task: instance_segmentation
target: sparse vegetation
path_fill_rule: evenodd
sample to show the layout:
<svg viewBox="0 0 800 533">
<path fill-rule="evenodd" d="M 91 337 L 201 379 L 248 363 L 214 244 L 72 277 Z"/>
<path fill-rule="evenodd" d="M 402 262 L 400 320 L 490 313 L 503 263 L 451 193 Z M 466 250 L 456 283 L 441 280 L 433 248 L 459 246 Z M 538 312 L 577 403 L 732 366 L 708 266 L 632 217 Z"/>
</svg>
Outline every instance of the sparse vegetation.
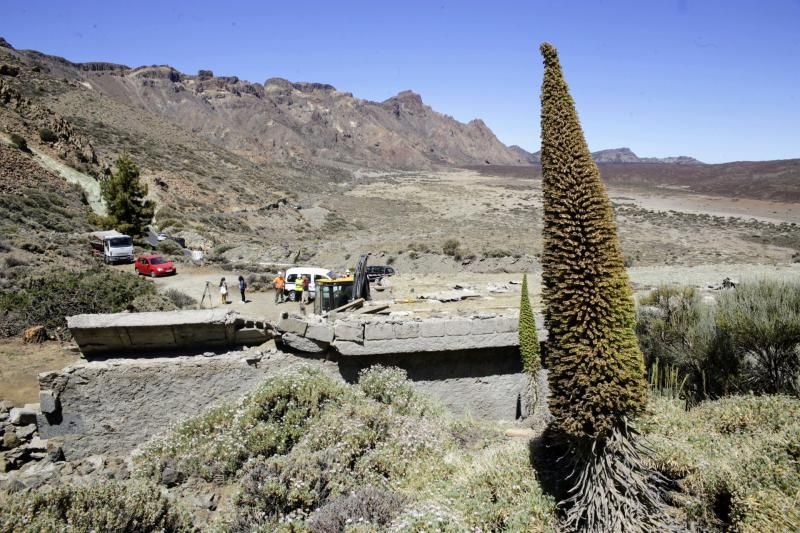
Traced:
<svg viewBox="0 0 800 533">
<path fill-rule="evenodd" d="M 444 255 L 455 256 L 459 251 L 461 243 L 456 239 L 449 239 L 444 242 L 442 249 Z"/>
<path fill-rule="evenodd" d="M 50 144 L 54 143 L 58 141 L 58 137 L 51 129 L 47 128 L 41 128 L 38 132 L 41 141 Z"/>
<path fill-rule="evenodd" d="M 164 296 L 170 300 L 177 308 L 181 309 L 194 308 L 198 303 L 196 299 L 174 288 L 170 288 L 163 292 Z"/>
<path fill-rule="evenodd" d="M 157 251 L 161 253 L 166 255 L 177 256 L 179 257 L 183 255 L 183 250 L 179 244 L 174 241 L 169 239 L 164 240 L 159 242 L 156 247 Z"/>
<path fill-rule="evenodd" d="M 800 284 L 789 282 L 763 279 L 738 285 L 736 289 L 723 291 L 716 305 L 704 304 L 695 288 L 662 286 L 640 301 L 637 329 L 641 346 L 650 367 L 658 360 L 662 367 L 674 367 L 687 381 L 682 393 L 691 402 L 738 393 L 784 393 L 797 394 L 800 373 Z"/>
<path fill-rule="evenodd" d="M 10 133 L 10 140 L 12 145 L 19 150 L 25 152 L 30 152 L 26 139 L 20 135 L 15 133 Z"/>
<path fill-rule="evenodd" d="M 29 325 L 43 325 L 49 330 L 53 331 L 66 326 L 64 317 L 84 313 L 103 313 L 124 311 L 137 297 L 154 294 L 155 290 L 152 284 L 146 282 L 131 274 L 97 268 L 80 272 L 74 272 L 55 269 L 39 274 L 32 274 L 16 282 L 13 290 L 0 291 L 0 337 L 6 337 L 20 334 Z"/>
<path fill-rule="evenodd" d="M 64 486 L 30 492 L 22 492 L 5 496 L 0 493 L 0 531 L 6 532 L 21 531 L 111 531 L 129 533 L 138 533 L 144 531 L 189 532 L 193 530 L 187 514 L 159 492 L 158 488 L 148 483 L 128 483 L 108 482 L 101 484 L 82 486 Z"/>
</svg>

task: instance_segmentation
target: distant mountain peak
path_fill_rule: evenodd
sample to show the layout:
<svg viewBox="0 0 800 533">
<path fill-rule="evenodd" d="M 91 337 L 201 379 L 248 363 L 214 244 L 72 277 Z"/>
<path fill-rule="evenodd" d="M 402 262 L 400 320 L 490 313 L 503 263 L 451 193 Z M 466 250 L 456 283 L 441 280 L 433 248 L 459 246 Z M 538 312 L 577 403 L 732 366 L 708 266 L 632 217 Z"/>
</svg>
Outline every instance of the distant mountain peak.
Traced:
<svg viewBox="0 0 800 533">
<path fill-rule="evenodd" d="M 639 163 L 686 164 L 705 164 L 694 158 L 687 156 L 675 156 L 662 158 L 650 157 L 640 157 L 636 155 L 630 147 L 621 147 L 620 148 L 606 149 L 592 152 L 592 157 L 596 163 L 614 163 L 618 164 Z M 533 153 L 529 152 L 517 145 L 513 145 L 508 148 L 518 154 L 523 160 L 533 164 L 539 164 L 541 161 L 541 152 L 539 151 Z"/>
</svg>

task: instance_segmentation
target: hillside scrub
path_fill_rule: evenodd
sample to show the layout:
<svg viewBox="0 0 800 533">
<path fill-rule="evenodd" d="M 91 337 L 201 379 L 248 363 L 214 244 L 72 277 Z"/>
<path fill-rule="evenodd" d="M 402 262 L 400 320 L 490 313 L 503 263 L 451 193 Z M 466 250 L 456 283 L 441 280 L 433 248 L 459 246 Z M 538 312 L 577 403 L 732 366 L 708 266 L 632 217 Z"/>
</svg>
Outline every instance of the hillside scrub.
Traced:
<svg viewBox="0 0 800 533">
<path fill-rule="evenodd" d="M 450 417 L 436 402 L 416 392 L 401 370 L 377 366 L 361 373 L 358 385 L 345 385 L 316 370 L 300 369 L 269 378 L 262 386 L 239 402 L 221 405 L 176 427 L 173 433 L 148 445 L 135 459 L 135 476 L 158 481 L 165 464 L 177 469 L 181 480 L 193 476 L 219 480 L 223 477 L 237 486 L 231 507 L 219 517 L 218 528 L 231 531 L 272 531 L 282 527 L 288 530 L 341 531 L 337 524 L 350 522 L 368 530 L 410 531 L 440 527 L 446 530 L 555 530 L 554 502 L 540 490 L 531 469 L 525 442 L 507 442 L 493 429 Z"/>
<path fill-rule="evenodd" d="M 797 496 L 800 492 L 800 473 L 797 468 L 800 457 L 800 401 L 794 398 L 777 396 L 734 396 L 715 401 L 704 402 L 687 412 L 682 401 L 654 400 L 650 414 L 642 419 L 640 426 L 651 448 L 649 458 L 656 468 L 675 481 L 674 504 L 685 522 L 702 531 L 738 531 L 755 533 L 769 531 L 795 531 L 800 523 L 800 509 L 797 504 Z"/>
<path fill-rule="evenodd" d="M 7 495 L 0 494 L 0 532 L 35 531 L 57 532 L 62 531 L 108 531 L 134 533 L 145 531 L 188 532 L 192 531 L 188 515 L 160 493 L 157 486 L 140 482 L 126 483 L 108 482 L 100 484 L 81 486 L 73 485 Z"/>
<path fill-rule="evenodd" d="M 657 360 L 660 367 L 674 367 L 687 382 L 683 393 L 690 402 L 737 393 L 774 393 L 797 394 L 800 377 L 800 284 L 794 282 L 763 279 L 739 284 L 736 288 L 722 292 L 715 305 L 703 304 L 695 288 L 662 286 L 641 299 L 638 314 L 637 334 L 650 368 Z"/>
<path fill-rule="evenodd" d="M 42 273 L 34 273 L 16 282 L 14 288 L 0 292 L 0 337 L 19 335 L 26 327 L 33 325 L 43 325 L 49 330 L 55 330 L 66 327 L 65 317 L 85 313 L 110 313 L 124 311 L 136 298 L 155 294 L 154 286 L 131 274 L 100 268 L 96 268 L 84 271 L 67 271 L 56 269 L 47 270 Z"/>
</svg>

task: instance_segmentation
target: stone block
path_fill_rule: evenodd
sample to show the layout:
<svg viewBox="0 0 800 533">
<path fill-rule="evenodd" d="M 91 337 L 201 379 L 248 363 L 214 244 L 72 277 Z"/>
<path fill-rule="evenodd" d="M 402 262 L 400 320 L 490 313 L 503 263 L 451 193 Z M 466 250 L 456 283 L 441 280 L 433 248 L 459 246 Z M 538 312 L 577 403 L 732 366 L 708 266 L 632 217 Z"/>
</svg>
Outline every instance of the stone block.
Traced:
<svg viewBox="0 0 800 533">
<path fill-rule="evenodd" d="M 278 322 L 277 329 L 281 331 L 290 333 L 301 336 L 305 335 L 308 325 L 304 320 L 291 317 L 283 318 Z"/>
<path fill-rule="evenodd" d="M 495 318 L 483 318 L 479 319 L 471 320 L 472 326 L 469 334 L 476 335 L 493 334 L 496 330 Z"/>
<path fill-rule="evenodd" d="M 416 321 L 407 321 L 393 324 L 394 337 L 398 339 L 405 339 L 416 338 L 420 336 L 419 332 L 420 330 L 420 323 Z"/>
<path fill-rule="evenodd" d="M 518 331 L 518 327 L 519 319 L 515 317 L 499 317 L 494 321 L 495 327 L 495 331 L 498 333 L 509 333 Z"/>
<path fill-rule="evenodd" d="M 56 394 L 51 390 L 41 390 L 39 393 L 39 398 L 40 402 L 41 412 L 47 414 L 52 414 L 58 412 L 58 400 Z"/>
<path fill-rule="evenodd" d="M 331 343 L 334 338 L 334 332 L 333 328 L 324 324 L 309 324 L 304 337 L 324 343 Z"/>
<path fill-rule="evenodd" d="M 31 438 L 36 432 L 36 428 L 37 428 L 36 424 L 29 424 L 25 426 L 17 427 L 16 432 L 17 437 L 22 440 L 27 440 Z"/>
<path fill-rule="evenodd" d="M 472 324 L 472 320 L 460 319 L 453 320 L 449 320 L 445 322 L 445 334 L 448 336 L 463 336 L 471 334 Z"/>
<path fill-rule="evenodd" d="M 335 340 L 333 346 L 341 354 L 345 356 L 361 356 L 429 352 L 444 352 L 448 351 L 506 347 L 518 345 L 518 333 L 510 333 L 479 335 L 469 335 L 434 337 L 420 337 L 405 339 L 394 338 L 390 339 L 367 340 L 362 344 L 352 342 Z"/>
<path fill-rule="evenodd" d="M 353 322 L 337 321 L 334 327 L 334 333 L 335 339 L 345 341 L 363 342 L 364 338 L 364 327 L 362 324 Z"/>
<path fill-rule="evenodd" d="M 393 324 L 386 322 L 367 322 L 364 327 L 364 336 L 365 340 L 385 340 L 394 338 L 394 333 Z"/>
<path fill-rule="evenodd" d="M 14 425 L 23 426 L 34 423 L 36 423 L 37 410 L 27 406 L 19 408 L 18 407 L 12 408 L 9 413 L 9 422 Z"/>
<path fill-rule="evenodd" d="M 292 333 L 284 333 L 281 339 L 283 344 L 295 350 L 308 353 L 320 353 L 325 351 L 326 347 L 315 341 Z"/>
<path fill-rule="evenodd" d="M 445 321 L 434 319 L 432 320 L 424 320 L 420 322 L 419 331 L 421 337 L 443 337 L 445 334 Z"/>
</svg>

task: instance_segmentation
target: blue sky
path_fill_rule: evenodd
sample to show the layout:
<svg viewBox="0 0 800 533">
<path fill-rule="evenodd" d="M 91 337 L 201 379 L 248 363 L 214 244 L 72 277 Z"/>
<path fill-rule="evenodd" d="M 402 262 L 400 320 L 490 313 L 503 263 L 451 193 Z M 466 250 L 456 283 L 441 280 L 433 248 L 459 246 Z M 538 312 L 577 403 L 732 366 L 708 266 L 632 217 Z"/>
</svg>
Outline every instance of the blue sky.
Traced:
<svg viewBox="0 0 800 533">
<path fill-rule="evenodd" d="M 104 60 L 131 65 L 168 64 L 190 74 L 201 68 L 258 82 L 274 77 L 329 83 L 362 99 L 383 100 L 406 88 L 416 91 L 435 109 L 463 121 L 481 117 L 503 142 L 536 151 L 539 144 L 539 90 L 543 71 L 537 45 L 546 39 L 557 47 L 592 150 L 628 146 L 641 156 L 691 155 L 707 162 L 793 158 L 800 156 L 800 0 L 740 1 L 736 0 L 544 1 L 328 1 L 324 2 L 220 1 L 167 2 L 57 1 L 27 0 L 3 5 L 0 34 L 18 48 L 31 48 L 77 61 Z"/>
</svg>

